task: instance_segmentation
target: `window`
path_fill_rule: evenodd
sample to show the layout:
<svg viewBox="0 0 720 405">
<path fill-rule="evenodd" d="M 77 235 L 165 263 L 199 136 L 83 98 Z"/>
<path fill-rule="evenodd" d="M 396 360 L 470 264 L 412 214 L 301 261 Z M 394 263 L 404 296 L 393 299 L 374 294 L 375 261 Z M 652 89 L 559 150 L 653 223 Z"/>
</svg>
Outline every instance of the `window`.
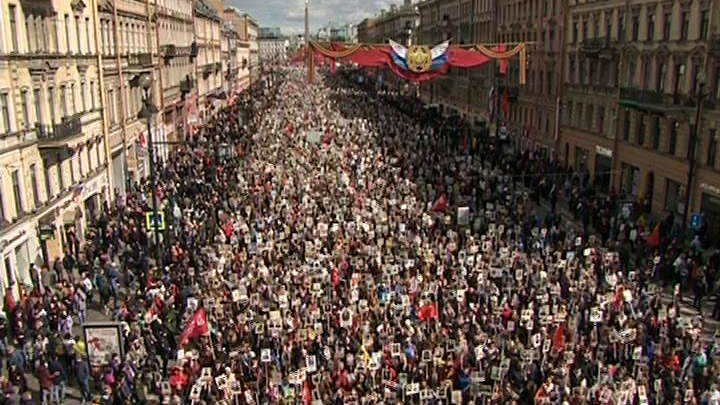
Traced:
<svg viewBox="0 0 720 405">
<path fill-rule="evenodd" d="M 639 39 L 639 29 L 640 25 L 639 16 L 635 15 L 637 16 L 633 16 L 632 21 L 632 40 L 634 41 L 638 41 Z"/>
<path fill-rule="evenodd" d="M 681 40 L 687 40 L 689 35 L 690 16 L 690 12 L 684 11 L 681 15 Z"/>
<path fill-rule="evenodd" d="M 718 137 L 716 129 L 710 129 L 709 132 L 708 142 L 708 146 L 706 160 L 706 165 L 711 168 L 715 167 L 716 158 L 717 150 Z"/>
<path fill-rule="evenodd" d="M 73 151 L 68 157 L 70 176 L 71 181 L 71 185 L 72 185 L 76 184 L 75 171 L 75 154 Z"/>
<path fill-rule="evenodd" d="M 65 30 L 66 49 L 66 53 L 71 53 L 70 38 L 70 19 L 68 14 L 64 14 Z"/>
<path fill-rule="evenodd" d="M 22 201 L 22 193 L 21 189 L 20 182 L 19 170 L 15 169 L 17 170 L 13 170 L 11 176 L 12 180 L 13 194 L 15 206 L 16 214 L 19 218 L 23 212 L 24 213 Z"/>
<path fill-rule="evenodd" d="M 578 41 L 578 31 L 579 27 L 577 22 L 573 23 L 573 43 L 577 43 Z"/>
<path fill-rule="evenodd" d="M 631 121 L 631 115 L 629 111 L 625 109 L 624 113 L 623 134 L 623 140 L 627 142 L 627 140 L 628 142 L 630 137 Z"/>
<path fill-rule="evenodd" d="M 43 160 L 43 165 L 45 169 L 45 174 L 44 178 L 45 182 L 45 186 L 46 194 L 48 201 L 51 200 L 53 195 L 51 185 L 51 167 L 49 159 L 48 160 L 47 158 Z"/>
<path fill-rule="evenodd" d="M 661 93 L 665 91 L 665 80 L 667 72 L 667 66 L 665 63 L 661 62 L 658 67 L 658 74 L 656 80 L 656 90 Z"/>
<path fill-rule="evenodd" d="M 678 133 L 679 122 L 674 121 L 671 126 L 671 130 L 668 148 L 668 153 L 674 156 L 676 152 Z"/>
<path fill-rule="evenodd" d="M 648 17 L 647 40 L 650 41 L 654 41 L 655 37 L 655 15 L 651 13 Z"/>
<path fill-rule="evenodd" d="M 655 150 L 659 150 L 660 146 L 660 142 L 662 129 L 662 122 L 660 117 L 656 116 L 654 120 L 654 130 L 652 138 L 652 148 Z"/>
<path fill-rule="evenodd" d="M 81 151 L 78 151 L 77 158 L 78 160 L 79 176 L 82 180 L 83 174 L 83 164 L 82 155 Z M 83 148 L 86 149 L 86 147 Z"/>
<path fill-rule="evenodd" d="M 40 200 L 38 184 L 37 179 L 37 168 L 35 163 L 30 166 L 31 188 L 32 186 L 33 199 L 35 207 L 39 207 L 41 204 Z"/>
<path fill-rule="evenodd" d="M 17 25 L 16 5 L 9 5 L 9 20 L 11 35 L 11 44 L 12 48 L 9 50 L 12 52 L 19 52 Z"/>
<path fill-rule="evenodd" d="M 75 83 L 73 82 L 70 87 L 70 97 L 71 105 L 72 109 L 71 110 L 73 115 L 77 113 L 76 99 L 75 88 Z"/>
<path fill-rule="evenodd" d="M 635 57 L 631 56 L 629 61 L 628 64 L 628 77 L 627 86 L 632 88 L 634 84 L 636 79 L 636 67 L 637 69 Z"/>
<path fill-rule="evenodd" d="M 12 261 L 11 256 L 6 256 L 4 262 L 5 264 L 6 278 L 8 285 L 12 285 L 15 284 L 15 277 L 12 265 Z"/>
<path fill-rule="evenodd" d="M 33 91 L 34 104 L 35 112 L 35 125 L 37 126 L 42 125 L 42 123 L 41 100 L 40 89 L 36 87 Z"/>
<path fill-rule="evenodd" d="M 10 118 L 9 101 L 7 92 L 0 94 L 0 113 L 2 116 L 2 129 L 5 133 L 9 133 L 12 131 Z"/>
<path fill-rule="evenodd" d="M 55 98 L 54 88 L 49 86 L 48 91 L 48 102 L 50 114 L 51 122 L 51 124 L 56 122 Z"/>
<path fill-rule="evenodd" d="M 709 36 L 709 11 L 704 9 L 701 13 L 700 30 L 699 35 L 700 33 L 700 37 L 699 39 L 703 40 L 707 40 Z"/>
<path fill-rule="evenodd" d="M 61 192 L 65 189 L 62 170 L 62 156 L 60 152 L 56 153 L 56 172 L 59 191 Z"/>
<path fill-rule="evenodd" d="M 678 64 L 676 65 L 675 66 L 675 74 L 673 86 L 673 90 L 676 95 L 680 89 L 680 85 L 684 82 L 685 69 L 685 65 L 683 64 Z"/>
<path fill-rule="evenodd" d="M 93 45 L 90 38 L 90 34 L 91 26 L 90 24 L 89 17 L 85 17 L 85 23 L 86 43 L 86 53 L 90 54 L 92 49 L 92 45 Z"/>
<path fill-rule="evenodd" d="M 584 21 L 582 24 L 582 40 L 584 41 L 588 39 L 588 25 L 587 21 Z"/>
<path fill-rule="evenodd" d="M 645 133 L 646 129 L 645 124 L 645 117 L 646 116 L 642 115 L 639 117 L 637 133 L 637 143 L 640 147 L 644 146 L 645 140 Z"/>
<path fill-rule="evenodd" d="M 77 53 L 80 54 L 82 53 L 82 49 L 81 42 L 82 44 L 81 37 L 81 27 L 80 16 L 75 15 L 75 29 L 76 33 L 77 49 Z"/>
<path fill-rule="evenodd" d="M 54 48 L 53 47 L 53 52 L 59 53 L 60 52 L 59 41 L 57 30 L 57 25 L 56 27 L 57 20 L 53 18 L 47 26 L 52 43 Z"/>
<path fill-rule="evenodd" d="M 95 110 L 96 108 L 96 101 L 95 88 L 95 84 L 92 80 L 90 83 L 90 90 L 91 106 L 92 110 Z"/>
<path fill-rule="evenodd" d="M 605 116 L 606 112 L 604 106 L 599 106 L 597 112 L 597 121 L 599 129 L 601 134 L 604 134 L 605 130 Z"/>
<path fill-rule="evenodd" d="M 663 40 L 668 41 L 670 40 L 671 34 L 671 28 L 672 14 L 670 13 L 665 13 L 664 17 L 663 26 Z"/>
<path fill-rule="evenodd" d="M 86 97 L 86 93 L 85 91 L 86 89 L 85 82 L 81 82 L 80 85 L 80 97 L 81 101 L 82 111 L 87 111 Z"/>
<path fill-rule="evenodd" d="M 588 129 L 592 128 L 592 121 L 594 110 L 594 106 L 589 104 L 588 104 L 586 108 L 585 115 L 585 128 Z"/>
<path fill-rule="evenodd" d="M 21 105 L 23 118 L 23 122 L 24 128 L 29 129 L 30 127 L 29 107 L 28 92 L 27 90 L 22 90 L 21 93 Z"/>
<path fill-rule="evenodd" d="M 681 184 L 667 178 L 666 184 L 665 209 L 671 212 L 679 212 L 682 204 L 681 203 L 683 197 L 682 188 L 683 188 Z"/>
<path fill-rule="evenodd" d="M 60 86 L 60 102 L 62 109 L 63 113 L 62 117 L 67 117 L 68 115 L 68 111 L 67 106 L 68 108 L 67 101 L 67 90 L 65 85 Z"/>
<path fill-rule="evenodd" d="M 617 38 L 618 36 L 618 41 L 623 42 L 624 42 L 626 36 L 625 33 L 625 19 L 623 15 L 620 15 L 618 19 L 618 31 Z"/>
<path fill-rule="evenodd" d="M 111 124 L 115 124 L 115 116 L 114 99 L 114 95 L 113 90 L 110 89 L 107 96 L 108 100 L 108 110 L 109 120 Z"/>
</svg>

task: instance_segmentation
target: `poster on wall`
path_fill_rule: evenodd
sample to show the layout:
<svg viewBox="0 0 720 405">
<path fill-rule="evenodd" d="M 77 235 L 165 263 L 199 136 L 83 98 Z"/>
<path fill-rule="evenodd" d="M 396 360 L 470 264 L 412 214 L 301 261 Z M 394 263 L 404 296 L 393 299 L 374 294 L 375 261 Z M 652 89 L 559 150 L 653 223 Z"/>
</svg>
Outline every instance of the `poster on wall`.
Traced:
<svg viewBox="0 0 720 405">
<path fill-rule="evenodd" d="M 89 364 L 93 367 L 98 367 L 108 365 L 112 356 L 116 354 L 121 358 L 124 358 L 123 344 L 122 340 L 121 327 L 119 323 L 85 323 L 83 327 L 84 336 L 86 344 L 86 354 Z"/>
</svg>

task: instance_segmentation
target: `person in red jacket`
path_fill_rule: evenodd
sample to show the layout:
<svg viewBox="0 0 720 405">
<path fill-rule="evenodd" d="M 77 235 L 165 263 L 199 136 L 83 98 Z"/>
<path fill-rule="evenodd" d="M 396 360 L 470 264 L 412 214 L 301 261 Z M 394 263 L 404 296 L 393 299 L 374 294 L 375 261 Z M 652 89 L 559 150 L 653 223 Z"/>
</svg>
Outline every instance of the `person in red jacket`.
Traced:
<svg viewBox="0 0 720 405">
<path fill-rule="evenodd" d="M 37 374 L 39 383 L 41 390 L 42 400 L 42 404 L 44 405 L 49 403 L 51 399 L 51 393 L 53 384 L 53 380 L 58 374 L 51 374 L 49 370 L 47 361 L 44 361 L 38 369 Z"/>
</svg>

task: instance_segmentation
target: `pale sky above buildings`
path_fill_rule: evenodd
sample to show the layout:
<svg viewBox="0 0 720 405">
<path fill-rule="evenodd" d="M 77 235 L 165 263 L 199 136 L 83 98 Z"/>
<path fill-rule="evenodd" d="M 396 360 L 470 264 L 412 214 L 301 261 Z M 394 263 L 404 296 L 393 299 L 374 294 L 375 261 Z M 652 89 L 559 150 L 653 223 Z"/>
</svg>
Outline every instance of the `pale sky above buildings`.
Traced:
<svg viewBox="0 0 720 405">
<path fill-rule="evenodd" d="M 229 0 L 225 3 L 234 6 L 240 10 L 249 14 L 256 20 L 261 27 L 280 27 L 284 34 L 299 34 L 304 32 L 304 6 L 305 0 Z M 371 17 L 379 13 L 381 9 L 389 10 L 391 4 L 402 4 L 402 0 L 310 0 L 310 32 L 314 33 L 320 28 L 331 22 L 342 24 L 351 23 L 356 24 L 366 17 Z"/>
</svg>

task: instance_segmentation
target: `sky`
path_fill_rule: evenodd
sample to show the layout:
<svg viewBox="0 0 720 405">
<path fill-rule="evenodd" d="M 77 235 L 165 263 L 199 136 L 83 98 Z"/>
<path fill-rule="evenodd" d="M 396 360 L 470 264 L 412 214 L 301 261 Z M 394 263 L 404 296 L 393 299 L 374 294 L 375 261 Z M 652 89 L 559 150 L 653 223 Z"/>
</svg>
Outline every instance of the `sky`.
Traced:
<svg viewBox="0 0 720 405">
<path fill-rule="evenodd" d="M 253 16 L 261 27 L 280 27 L 283 34 L 299 34 L 304 32 L 304 0 L 226 0 L 226 5 L 231 5 Z M 365 18 L 378 14 L 381 9 L 389 10 L 390 4 L 394 3 L 400 5 L 404 1 L 398 0 L 310 0 L 310 30 L 312 34 L 330 22 L 341 24 L 351 23 L 356 24 L 360 22 Z"/>
</svg>

